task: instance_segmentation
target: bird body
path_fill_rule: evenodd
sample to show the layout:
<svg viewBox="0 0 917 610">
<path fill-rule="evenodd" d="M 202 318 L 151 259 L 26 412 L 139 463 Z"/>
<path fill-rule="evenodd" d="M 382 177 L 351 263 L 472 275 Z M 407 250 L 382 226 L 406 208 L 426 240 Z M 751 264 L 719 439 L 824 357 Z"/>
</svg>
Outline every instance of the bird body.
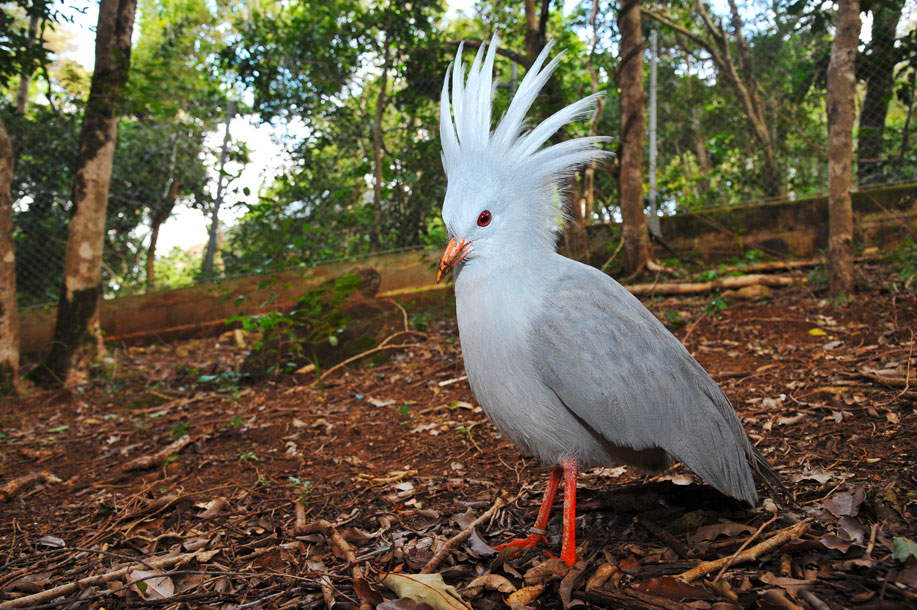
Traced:
<svg viewBox="0 0 917 610">
<path fill-rule="evenodd" d="M 577 167 L 606 155 L 596 147 L 605 137 L 580 138 L 543 146 L 558 128 L 589 113 L 594 100 L 588 97 L 561 110 L 528 131 L 524 116 L 560 58 L 544 65 L 551 46 L 547 45 L 527 73 L 497 128 L 491 131 L 492 74 L 497 40 L 495 36 L 485 56 L 480 48 L 466 78 L 460 46 L 450 79 L 448 72 L 443 90 L 440 122 L 444 166 L 448 181 L 442 216 L 452 239 L 441 261 L 437 281 L 454 268 L 458 324 L 466 370 L 474 394 L 499 430 L 525 453 L 555 467 L 532 536 L 507 544 L 527 548 L 543 538 L 554 494 L 562 476 L 565 481 L 564 561 L 575 562 L 574 524 L 577 469 L 622 462 L 656 472 L 677 458 L 723 493 L 753 503 L 757 498 L 751 468 L 776 482 L 776 476 L 749 441 L 734 408 L 716 384 L 675 337 L 625 288 L 598 270 L 559 255 L 554 248 L 561 217 L 558 181 Z"/>
<path fill-rule="evenodd" d="M 732 406 L 715 383 L 673 335 L 625 288 L 598 270 L 552 252 L 533 266 L 520 262 L 501 271 L 477 274 L 473 268 L 461 268 L 456 279 L 456 303 L 464 360 L 472 390 L 497 428 L 524 452 L 551 466 L 572 457 L 584 468 L 622 463 L 657 472 L 670 464 L 669 455 L 682 462 L 723 493 L 752 503 L 757 500 L 749 462 L 755 453 Z"/>
</svg>

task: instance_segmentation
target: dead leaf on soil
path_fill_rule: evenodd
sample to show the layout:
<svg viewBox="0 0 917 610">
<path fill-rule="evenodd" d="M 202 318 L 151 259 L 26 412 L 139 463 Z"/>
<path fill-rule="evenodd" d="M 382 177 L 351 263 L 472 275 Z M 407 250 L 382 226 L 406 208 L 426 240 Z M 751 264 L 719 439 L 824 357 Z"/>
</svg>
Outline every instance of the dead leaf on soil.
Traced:
<svg viewBox="0 0 917 610">
<path fill-rule="evenodd" d="M 829 534 L 822 537 L 819 541 L 825 548 L 832 550 L 836 550 L 842 553 L 846 553 L 850 546 L 850 542 L 844 540 L 838 536 Z"/>
<path fill-rule="evenodd" d="M 474 557 L 489 557 L 497 554 L 497 550 L 490 546 L 481 536 L 475 528 L 472 532 L 466 544 L 466 548 Z"/>
<path fill-rule="evenodd" d="M 770 572 L 766 572 L 760 576 L 760 580 L 764 583 L 782 588 L 788 592 L 795 598 L 799 591 L 805 589 L 810 588 L 817 582 L 814 580 L 804 580 L 786 577 L 777 576 Z"/>
<path fill-rule="evenodd" d="M 401 597 L 408 597 L 418 601 L 427 603 L 436 610 L 470 609 L 469 605 L 462 599 L 455 587 L 444 582 L 441 574 L 417 574 L 411 575 L 390 573 L 385 575 L 381 581 L 384 585 Z"/>
<path fill-rule="evenodd" d="M 170 577 L 164 576 L 159 576 L 164 572 L 158 571 L 133 570 L 128 573 L 128 579 L 132 586 L 144 599 L 166 599 L 174 596 L 174 585 Z"/>
<path fill-rule="evenodd" d="M 715 596 L 703 586 L 686 583 L 676 577 L 670 576 L 663 576 L 650 579 L 642 583 L 637 587 L 640 591 L 655 596 L 678 600 L 685 599 L 713 599 Z"/>
<path fill-rule="evenodd" d="M 527 571 L 524 576 L 524 580 L 527 585 L 546 584 L 549 582 L 562 579 L 570 569 L 564 562 L 555 558 L 551 558 L 541 563 L 536 565 Z"/>
<path fill-rule="evenodd" d="M 823 507 L 837 517 L 846 516 L 855 517 L 858 513 L 860 504 L 865 500 L 865 487 L 859 486 L 852 492 L 841 492 L 837 493 L 823 503 Z"/>
<path fill-rule="evenodd" d="M 433 608 L 428 604 L 416 601 L 409 598 L 401 598 L 389 601 L 385 601 L 374 608 L 377 610 L 433 610 Z"/>
<path fill-rule="evenodd" d="M 528 606 L 538 598 L 544 590 L 545 586 L 541 584 L 524 587 L 510 594 L 506 600 L 506 603 L 512 607 L 516 605 Z"/>
<path fill-rule="evenodd" d="M 610 563 L 601 564 L 587 581 L 586 586 L 586 591 L 591 591 L 595 589 L 603 587 L 606 582 L 618 571 L 617 567 Z"/>
<path fill-rule="evenodd" d="M 712 541 L 721 536 L 730 538 L 734 538 L 742 534 L 750 534 L 756 531 L 754 527 L 732 521 L 722 521 L 719 523 L 701 527 L 688 539 L 692 546 L 697 546 L 703 542 Z"/>
<path fill-rule="evenodd" d="M 497 591 L 501 593 L 513 593 L 518 589 L 504 576 L 492 573 L 479 576 L 473 580 L 462 591 L 471 598 L 478 597 L 485 589 L 490 590 Z"/>
<path fill-rule="evenodd" d="M 354 589 L 358 598 L 362 601 L 374 604 L 381 604 L 384 600 L 381 594 L 371 586 L 365 578 L 360 577 L 353 580 Z"/>
<path fill-rule="evenodd" d="M 814 480 L 819 483 L 823 484 L 837 476 L 835 474 L 828 472 L 818 467 L 810 469 L 809 467 L 805 467 L 802 473 L 795 474 L 790 477 L 790 479 L 793 483 L 808 480 Z"/>
</svg>

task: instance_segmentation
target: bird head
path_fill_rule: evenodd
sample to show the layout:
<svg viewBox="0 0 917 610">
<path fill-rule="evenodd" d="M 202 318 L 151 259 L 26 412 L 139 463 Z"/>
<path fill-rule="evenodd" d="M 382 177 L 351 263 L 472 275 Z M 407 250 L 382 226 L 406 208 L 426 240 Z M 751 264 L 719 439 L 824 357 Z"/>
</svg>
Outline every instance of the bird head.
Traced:
<svg viewBox="0 0 917 610">
<path fill-rule="evenodd" d="M 609 139 L 595 136 L 568 140 L 547 147 L 543 146 L 558 129 L 591 113 L 596 96 L 589 96 L 560 110 L 532 129 L 526 129 L 525 117 L 535 99 L 556 67 L 562 54 L 545 64 L 553 44 L 549 42 L 535 60 L 520 84 L 505 114 L 495 129 L 491 128 L 494 62 L 499 41 L 495 34 L 489 46 L 481 45 L 466 76 L 462 59 L 463 45 L 459 46 L 455 61 L 447 72 L 441 96 L 440 123 L 443 164 L 448 184 L 441 213 L 451 240 L 442 258 L 437 275 L 437 282 L 454 268 L 466 268 L 480 260 L 503 264 L 530 261 L 532 256 L 555 248 L 556 232 L 563 223 L 563 192 L 558 186 L 560 180 L 573 172 L 577 167 L 606 155 L 596 144 Z"/>
</svg>

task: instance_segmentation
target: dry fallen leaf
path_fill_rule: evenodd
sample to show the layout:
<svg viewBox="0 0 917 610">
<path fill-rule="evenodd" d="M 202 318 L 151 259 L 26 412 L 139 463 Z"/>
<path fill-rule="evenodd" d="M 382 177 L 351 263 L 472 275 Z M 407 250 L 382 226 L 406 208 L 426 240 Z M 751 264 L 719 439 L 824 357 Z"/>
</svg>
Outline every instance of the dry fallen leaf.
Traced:
<svg viewBox="0 0 917 610">
<path fill-rule="evenodd" d="M 652 595 L 676 600 L 687 599 L 713 599 L 715 596 L 704 587 L 700 585 L 690 584 L 672 576 L 664 576 L 650 579 L 640 584 L 638 589 L 643 592 Z"/>
<path fill-rule="evenodd" d="M 492 590 L 504 593 L 513 593 L 518 589 L 504 576 L 492 573 L 488 573 L 477 577 L 463 589 L 464 593 L 473 598 L 481 594 L 484 589 Z"/>
<path fill-rule="evenodd" d="M 540 584 L 538 585 L 526 586 L 509 595 L 505 602 L 512 607 L 517 604 L 527 606 L 537 599 L 544 590 L 545 586 Z"/>
<path fill-rule="evenodd" d="M 170 577 L 162 576 L 163 572 L 157 571 L 133 570 L 128 573 L 128 579 L 131 583 L 136 591 L 145 599 L 166 599 L 174 596 L 174 585 Z"/>
<path fill-rule="evenodd" d="M 384 576 L 380 582 L 401 597 L 408 597 L 417 601 L 427 603 L 436 610 L 470 609 L 469 605 L 462 599 L 455 587 L 444 582 L 441 574 L 418 574 L 410 575 L 389 573 Z"/>
<path fill-rule="evenodd" d="M 552 581 L 562 579 L 570 569 L 564 562 L 554 558 L 552 558 L 536 565 L 527 571 L 524 576 L 525 583 L 528 585 L 545 584 Z"/>
</svg>

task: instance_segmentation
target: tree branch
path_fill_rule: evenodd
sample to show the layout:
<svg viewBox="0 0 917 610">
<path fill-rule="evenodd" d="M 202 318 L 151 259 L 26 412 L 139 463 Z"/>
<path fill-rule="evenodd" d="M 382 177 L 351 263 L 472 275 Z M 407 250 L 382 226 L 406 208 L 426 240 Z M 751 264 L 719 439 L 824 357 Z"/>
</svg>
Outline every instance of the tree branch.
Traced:
<svg viewBox="0 0 917 610">
<path fill-rule="evenodd" d="M 531 67 L 533 61 L 524 55 L 502 47 L 498 47 L 496 53 L 501 56 L 505 57 L 527 69 Z M 447 43 L 450 46 L 457 47 L 463 42 L 466 50 L 470 49 L 476 50 L 482 46 L 483 42 L 478 40 L 466 40 L 462 41 L 451 41 Z"/>
</svg>

